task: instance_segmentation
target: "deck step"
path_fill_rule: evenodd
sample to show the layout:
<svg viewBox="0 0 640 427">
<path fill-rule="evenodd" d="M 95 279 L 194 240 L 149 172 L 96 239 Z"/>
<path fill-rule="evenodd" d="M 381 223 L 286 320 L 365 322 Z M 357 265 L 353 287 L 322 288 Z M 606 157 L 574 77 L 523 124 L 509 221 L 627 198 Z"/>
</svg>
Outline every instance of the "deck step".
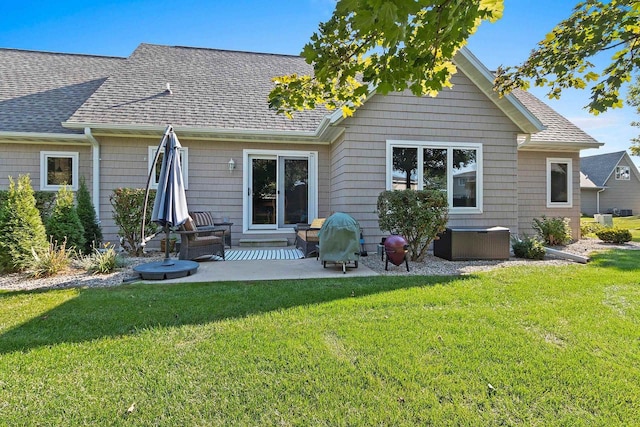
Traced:
<svg viewBox="0 0 640 427">
<path fill-rule="evenodd" d="M 288 238 L 246 238 L 239 240 L 239 246 L 242 247 L 288 247 Z"/>
</svg>

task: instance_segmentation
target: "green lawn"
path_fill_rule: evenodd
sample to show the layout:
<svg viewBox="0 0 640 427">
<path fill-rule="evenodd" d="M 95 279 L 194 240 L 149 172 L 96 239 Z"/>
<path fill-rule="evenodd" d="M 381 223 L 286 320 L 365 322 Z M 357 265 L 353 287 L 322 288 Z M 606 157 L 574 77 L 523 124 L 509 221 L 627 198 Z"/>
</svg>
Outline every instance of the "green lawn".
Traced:
<svg viewBox="0 0 640 427">
<path fill-rule="evenodd" d="M 506 268 L 461 278 L 404 276 L 240 283 L 126 285 L 119 288 L 0 293 L 0 425 L 135 425 L 223 426 L 240 425 L 348 425 L 439 426 L 446 425 L 627 426 L 640 424 L 640 251 L 620 251 L 597 255 L 589 265 Z"/>
<path fill-rule="evenodd" d="M 629 229 L 632 235 L 632 241 L 636 242 L 640 242 L 640 216 L 631 216 L 627 217 L 613 217 L 613 223 L 614 227 Z M 595 222 L 593 217 L 581 217 L 581 223 L 582 225 Z"/>
</svg>

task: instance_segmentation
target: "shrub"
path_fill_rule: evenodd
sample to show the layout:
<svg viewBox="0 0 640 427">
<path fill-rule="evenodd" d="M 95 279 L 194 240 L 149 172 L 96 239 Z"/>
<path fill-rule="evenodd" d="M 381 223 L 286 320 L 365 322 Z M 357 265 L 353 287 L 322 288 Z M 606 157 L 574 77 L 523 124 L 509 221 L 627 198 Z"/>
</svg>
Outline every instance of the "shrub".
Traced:
<svg viewBox="0 0 640 427">
<path fill-rule="evenodd" d="M 123 248 L 130 254 L 134 256 L 141 256 L 144 248 L 140 246 L 142 236 L 141 235 L 145 189 L 119 188 L 114 190 L 110 198 L 111 205 L 114 209 L 114 220 L 119 229 L 118 234 L 123 240 Z M 157 225 L 151 222 L 151 212 L 155 197 L 155 190 L 149 191 L 149 197 L 147 209 L 145 213 L 146 218 L 145 227 L 145 235 L 151 235 L 158 231 Z"/>
<path fill-rule="evenodd" d="M 66 248 L 66 240 L 59 246 L 51 239 L 48 249 L 38 254 L 35 250 L 32 253 L 34 260 L 30 268 L 31 275 L 34 277 L 45 277 L 52 276 L 60 272 L 67 270 L 74 255 L 74 251 Z"/>
<path fill-rule="evenodd" d="M 595 234 L 599 231 L 604 229 L 605 227 L 601 224 L 597 222 L 591 222 L 587 223 L 581 224 L 581 235 L 584 236 L 591 234 Z"/>
<path fill-rule="evenodd" d="M 35 200 L 36 207 L 40 214 L 43 224 L 45 224 L 51 213 L 55 200 L 56 194 L 52 192 L 48 191 L 34 191 L 33 193 Z M 8 191 L 4 190 L 0 190 L 0 206 L 7 200 L 8 195 Z"/>
<path fill-rule="evenodd" d="M 103 238 L 102 230 L 99 224 L 94 206 L 91 200 L 91 197 L 85 181 L 84 177 L 81 177 L 80 184 L 77 194 L 77 213 L 84 230 L 84 234 L 85 244 L 83 248 L 83 253 L 90 254 L 93 250 L 93 249 L 101 246 Z"/>
<path fill-rule="evenodd" d="M 108 274 L 112 272 L 116 269 L 125 266 L 125 262 L 123 258 L 116 253 L 113 243 L 105 243 L 103 249 L 94 248 L 92 253 L 86 256 L 82 261 L 83 267 L 89 272 L 96 274 Z"/>
<path fill-rule="evenodd" d="M 559 245 L 565 245 L 571 241 L 571 229 L 569 224 L 570 220 L 567 218 L 554 217 L 556 218 L 548 218 L 543 215 L 541 219 L 533 218 L 533 227 L 537 233 L 539 238 L 543 240 L 547 244 L 552 246 Z"/>
<path fill-rule="evenodd" d="M 597 237 L 604 242 L 611 243 L 616 243 L 618 244 L 628 242 L 632 240 L 631 232 L 627 229 L 615 228 L 604 228 L 595 233 Z"/>
<path fill-rule="evenodd" d="M 36 207 L 39 211 L 43 224 L 46 224 L 48 220 L 52 213 L 54 206 L 55 206 L 56 194 L 55 192 L 47 191 L 35 191 L 34 195 L 36 202 Z"/>
<path fill-rule="evenodd" d="M 409 190 L 385 191 L 378 196 L 377 209 L 380 229 L 392 233 L 397 233 L 407 240 L 412 261 L 421 261 L 426 254 L 427 246 L 436 238 L 437 234 L 445 230 L 448 219 L 448 204 L 446 194 L 438 190 Z"/>
<path fill-rule="evenodd" d="M 540 260 L 544 258 L 546 251 L 541 241 L 535 238 L 531 237 L 525 237 L 521 240 L 514 238 L 512 240 L 512 246 L 515 257 L 529 259 Z"/>
<path fill-rule="evenodd" d="M 36 203 L 29 175 L 20 175 L 16 184 L 10 176 L 9 190 L 6 194 L 6 199 L 0 208 L 0 271 L 7 272 L 23 271 L 30 267 L 33 261 L 33 251 L 39 254 L 47 250 L 47 241 L 45 229 L 39 212 L 36 207 Z"/>
<path fill-rule="evenodd" d="M 51 215 L 46 226 L 47 233 L 54 242 L 61 242 L 66 241 L 66 246 L 74 250 L 81 251 L 85 246 L 84 230 L 74 203 L 73 194 L 66 185 L 62 185 L 57 193 L 56 201 Z"/>
</svg>

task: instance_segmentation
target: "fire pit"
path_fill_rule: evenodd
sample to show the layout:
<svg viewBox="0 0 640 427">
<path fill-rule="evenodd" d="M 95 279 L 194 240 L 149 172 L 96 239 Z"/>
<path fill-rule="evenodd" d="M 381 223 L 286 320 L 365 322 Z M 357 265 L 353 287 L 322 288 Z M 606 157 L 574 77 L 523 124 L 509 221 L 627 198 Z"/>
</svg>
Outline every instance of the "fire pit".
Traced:
<svg viewBox="0 0 640 427">
<path fill-rule="evenodd" d="M 390 260 L 394 265 L 399 266 L 404 262 L 408 273 L 409 270 L 408 259 L 407 260 L 408 245 L 407 241 L 402 236 L 396 235 L 391 235 L 384 240 L 384 250 L 386 255 L 385 270 L 388 270 L 388 264 Z"/>
</svg>

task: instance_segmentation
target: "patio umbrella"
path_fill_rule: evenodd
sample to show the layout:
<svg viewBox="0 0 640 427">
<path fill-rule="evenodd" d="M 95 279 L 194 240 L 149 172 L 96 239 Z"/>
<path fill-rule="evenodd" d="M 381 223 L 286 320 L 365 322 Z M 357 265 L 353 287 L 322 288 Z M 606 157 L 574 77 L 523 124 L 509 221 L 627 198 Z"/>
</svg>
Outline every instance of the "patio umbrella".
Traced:
<svg viewBox="0 0 640 427">
<path fill-rule="evenodd" d="M 166 133 L 164 154 L 160 173 L 158 181 L 158 186 L 153 208 L 151 219 L 154 222 L 164 227 L 168 231 L 169 227 L 176 227 L 184 223 L 188 217 L 188 210 L 181 166 L 179 152 L 182 147 L 173 129 L 170 127 Z"/>
<path fill-rule="evenodd" d="M 152 164 L 155 164 L 164 145 L 164 154 L 158 180 L 158 186 L 151 216 L 152 221 L 162 226 L 166 234 L 165 247 L 165 259 L 160 263 L 151 263 L 133 269 L 145 278 L 156 279 L 181 277 L 191 274 L 197 270 L 198 264 L 192 261 L 178 260 L 170 260 L 170 254 L 169 236 L 171 227 L 176 227 L 184 223 L 188 218 L 188 209 L 180 161 L 180 153 L 181 145 L 172 127 L 169 124 L 158 147 L 156 156 Z M 147 243 L 144 234 L 149 185 L 151 178 L 151 171 L 147 183 L 147 189 L 143 208 L 142 229 L 142 247 Z"/>
</svg>

